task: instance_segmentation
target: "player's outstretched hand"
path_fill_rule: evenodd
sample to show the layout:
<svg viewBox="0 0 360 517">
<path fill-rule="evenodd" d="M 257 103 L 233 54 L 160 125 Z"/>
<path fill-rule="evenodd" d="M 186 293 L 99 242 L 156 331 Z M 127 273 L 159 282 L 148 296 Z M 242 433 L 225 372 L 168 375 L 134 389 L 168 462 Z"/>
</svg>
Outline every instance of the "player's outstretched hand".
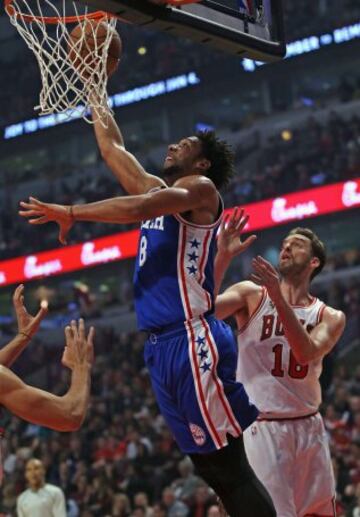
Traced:
<svg viewBox="0 0 360 517">
<path fill-rule="evenodd" d="M 266 287 L 270 297 L 274 302 L 281 296 L 280 282 L 280 278 L 278 273 L 271 263 L 266 260 L 260 256 L 256 256 L 252 261 L 252 265 L 254 269 L 255 273 L 251 274 L 251 280 L 257 284 Z"/>
<path fill-rule="evenodd" d="M 30 338 L 37 332 L 41 322 L 47 313 L 47 305 L 41 305 L 39 310 L 35 316 L 29 314 L 24 304 L 24 285 L 20 284 L 16 289 L 13 295 L 13 304 L 15 311 L 17 320 L 18 328 L 18 333 L 24 334 Z"/>
<path fill-rule="evenodd" d="M 93 343 L 95 332 L 95 328 L 91 326 L 87 336 L 86 336 L 84 319 L 80 319 L 77 323 L 74 319 L 65 329 L 65 334 L 66 344 L 62 359 L 62 364 L 72 370 L 77 366 L 86 366 L 91 367 L 94 361 L 94 347 Z"/>
<path fill-rule="evenodd" d="M 222 221 L 219 230 L 217 245 L 218 247 L 218 252 L 228 256 L 230 259 L 244 252 L 256 239 L 256 235 L 252 235 L 248 237 L 243 241 L 240 235 L 248 222 L 249 216 L 245 214 L 243 209 L 236 207 L 232 213 L 225 216 Z"/>
<path fill-rule="evenodd" d="M 19 215 L 26 218 L 31 218 L 28 223 L 35 225 L 44 224 L 51 221 L 56 222 L 59 226 L 59 240 L 62 244 L 66 244 L 66 237 L 74 223 L 70 207 L 63 205 L 45 203 L 40 201 L 33 197 L 29 197 L 29 202 L 20 201 L 20 206 L 24 209 L 19 211 Z"/>
</svg>

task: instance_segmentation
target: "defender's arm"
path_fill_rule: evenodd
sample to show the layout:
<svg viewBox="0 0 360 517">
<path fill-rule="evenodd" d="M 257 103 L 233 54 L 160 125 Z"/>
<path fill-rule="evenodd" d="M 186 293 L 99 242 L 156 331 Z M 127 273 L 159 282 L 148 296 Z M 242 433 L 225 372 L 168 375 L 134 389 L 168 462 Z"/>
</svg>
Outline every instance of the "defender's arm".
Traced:
<svg viewBox="0 0 360 517">
<path fill-rule="evenodd" d="M 7 366 L 5 367 L 10 367 L 24 350 L 30 341 L 30 337 L 28 337 L 24 334 L 17 334 L 11 341 L 0 350 L 0 365 Z"/>
<path fill-rule="evenodd" d="M 266 287 L 270 297 L 275 306 L 284 329 L 284 333 L 298 363 L 302 365 L 306 365 L 311 361 L 321 358 L 331 351 L 342 334 L 345 326 L 345 315 L 340 311 L 335 310 L 328 307 L 325 308 L 322 320 L 309 334 L 297 318 L 293 309 L 283 295 L 281 290 L 279 276 L 274 267 L 267 261 L 260 256 L 253 260 L 253 265 L 256 273 L 252 276 L 257 283 Z"/>
<path fill-rule="evenodd" d="M 245 214 L 243 209 L 236 207 L 230 216 L 228 215 L 223 218 L 219 230 L 217 244 L 218 250 L 215 259 L 214 273 L 215 285 L 215 297 L 219 293 L 222 282 L 226 272 L 232 260 L 237 256 L 243 253 L 257 238 L 254 234 L 243 240 L 241 237 L 241 233 L 246 226 L 249 220 L 249 216 Z"/>
<path fill-rule="evenodd" d="M 297 360 L 301 365 L 305 365 L 312 361 L 323 357 L 330 352 L 342 335 L 345 325 L 345 315 L 340 311 L 335 310 L 329 307 L 325 308 L 322 321 L 309 333 L 305 329 L 298 320 L 292 308 L 284 298 L 277 300 L 273 300 L 284 328 L 285 335 L 294 354 Z"/>
<path fill-rule="evenodd" d="M 256 285 L 249 281 L 243 281 L 230 287 L 221 294 L 217 296 L 215 303 L 215 314 L 218 319 L 225 319 L 231 316 L 235 316 L 236 313 L 244 309 L 248 309 L 248 302 L 249 296 L 254 295 L 259 289 Z"/>
<path fill-rule="evenodd" d="M 90 389 L 90 367 L 87 365 L 79 365 L 73 369 L 70 389 L 64 396 L 60 397 L 26 384 L 18 377 L 4 366 L 0 366 L 0 403 L 17 416 L 25 420 L 35 424 L 45 426 L 58 431 L 73 431 L 79 428 L 84 418 L 88 404 L 89 393 Z"/>
<path fill-rule="evenodd" d="M 71 369 L 71 384 L 69 390 L 64 396 L 57 396 L 43 390 L 27 385 L 16 375 L 5 367 L 0 365 L 0 403 L 17 416 L 29 422 L 45 426 L 58 431 L 73 431 L 78 429 L 84 420 L 89 402 L 90 390 L 90 372 L 93 361 L 93 346 L 94 330 L 92 326 L 86 338 L 84 320 L 79 320 L 78 326 L 74 320 L 65 330 L 66 344 L 62 360 L 64 365 Z"/>
<path fill-rule="evenodd" d="M 18 332 L 14 339 L 13 339 L 0 350 L 0 364 L 5 366 L 10 367 L 27 346 L 31 339 L 37 332 L 41 322 L 47 313 L 47 307 L 41 306 L 37 314 L 33 316 L 29 314 L 24 304 L 24 285 L 20 284 L 14 292 L 13 299 L 13 305 L 15 310 L 18 326 Z"/>
</svg>

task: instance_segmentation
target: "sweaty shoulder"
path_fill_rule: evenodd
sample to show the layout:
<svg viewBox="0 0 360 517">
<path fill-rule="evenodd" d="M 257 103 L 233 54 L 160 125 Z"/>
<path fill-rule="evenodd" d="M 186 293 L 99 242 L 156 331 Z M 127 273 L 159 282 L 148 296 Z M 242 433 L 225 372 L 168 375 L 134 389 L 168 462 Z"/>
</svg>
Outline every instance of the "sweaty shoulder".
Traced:
<svg viewBox="0 0 360 517">
<path fill-rule="evenodd" d="M 329 323 L 332 326 L 340 328 L 344 328 L 346 321 L 346 317 L 344 313 L 340 310 L 335 309 L 329 306 L 325 306 L 322 317 L 322 321 Z"/>
<path fill-rule="evenodd" d="M 174 183 L 173 187 L 187 190 L 189 194 L 196 203 L 196 207 L 187 213 L 180 214 L 186 219 L 196 224 L 203 225 L 208 225 L 216 222 L 219 216 L 219 212 L 220 196 L 213 182 L 207 177 L 200 175 L 192 175 L 181 178 Z"/>
<path fill-rule="evenodd" d="M 212 197 L 217 200 L 218 198 L 218 193 L 216 188 L 214 184 L 210 179 L 205 176 L 201 175 L 189 175 L 191 176 L 186 176 L 179 179 L 174 183 L 173 187 L 189 189 L 194 189 L 198 191 L 201 196 Z"/>
<path fill-rule="evenodd" d="M 263 296 L 263 289 L 251 281 L 243 281 L 229 287 L 223 294 L 218 297 L 219 302 L 231 304 L 232 307 L 237 309 L 232 311 L 232 315 L 238 315 L 241 313 L 245 318 L 251 316 L 258 306 Z"/>
<path fill-rule="evenodd" d="M 240 293 L 244 296 L 262 296 L 263 292 L 263 288 L 259 286 L 253 282 L 249 281 L 242 281 L 236 284 L 235 284 L 227 290 L 232 290 L 236 291 Z"/>
</svg>

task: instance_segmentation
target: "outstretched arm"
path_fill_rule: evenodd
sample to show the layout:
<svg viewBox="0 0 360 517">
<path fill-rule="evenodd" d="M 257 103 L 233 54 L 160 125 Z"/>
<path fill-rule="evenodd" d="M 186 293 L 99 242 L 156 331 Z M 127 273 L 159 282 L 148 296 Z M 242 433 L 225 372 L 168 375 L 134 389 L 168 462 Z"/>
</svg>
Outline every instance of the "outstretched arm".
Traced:
<svg viewBox="0 0 360 517">
<path fill-rule="evenodd" d="M 217 318 L 224 319 L 234 315 L 239 311 L 247 307 L 247 296 L 253 291 L 253 285 L 249 282 L 241 282 L 232 286 L 219 296 L 218 294 L 225 274 L 230 264 L 234 257 L 244 252 L 256 239 L 256 235 L 251 235 L 245 241 L 241 241 L 240 234 L 245 227 L 250 217 L 244 214 L 244 210 L 236 208 L 232 214 L 225 217 L 222 222 L 219 231 L 217 246 L 218 250 L 215 260 L 215 294 L 216 298 L 215 307 L 215 313 Z"/>
<path fill-rule="evenodd" d="M 47 204 L 30 197 L 30 203 L 21 202 L 21 206 L 26 210 L 19 211 L 20 215 L 28 218 L 35 217 L 28 221 L 32 224 L 42 224 L 52 221 L 58 222 L 60 229 L 59 239 L 61 243 L 66 243 L 66 236 L 75 221 L 86 221 L 112 223 L 134 223 L 164 215 L 191 211 L 197 209 L 208 213 L 210 218 L 213 216 L 214 206 L 216 207 L 218 202 L 218 194 L 212 182 L 205 177 L 193 176 L 188 176 L 178 181 L 175 187 L 163 189 L 150 193 L 137 196 L 119 197 L 93 203 L 68 207 L 61 205 Z M 210 219 L 202 224 L 213 223 Z"/>
<path fill-rule="evenodd" d="M 322 321 L 309 333 L 307 331 L 297 318 L 294 311 L 281 292 L 279 277 L 277 272 L 273 266 L 267 261 L 260 256 L 253 260 L 253 264 L 255 272 L 251 278 L 258 284 L 266 287 L 269 295 L 277 310 L 280 319 L 283 325 L 285 335 L 297 361 L 302 365 L 306 365 L 310 361 L 318 359 L 329 353 L 341 336 L 345 326 L 345 315 L 340 311 L 335 310 L 328 307 L 324 310 Z"/>
<path fill-rule="evenodd" d="M 96 138 L 102 157 L 116 178 L 128 194 L 133 195 L 137 195 L 146 193 L 153 188 L 159 186 L 163 186 L 166 184 L 159 178 L 146 172 L 134 155 L 126 150 L 123 138 L 120 130 L 110 112 L 107 116 L 107 128 L 99 121 L 99 115 L 93 117 Z"/>
<path fill-rule="evenodd" d="M 45 426 L 58 431 L 73 431 L 78 429 L 84 420 L 88 404 L 90 389 L 90 376 L 94 329 L 90 329 L 88 338 L 85 337 L 84 321 L 80 320 L 78 328 L 73 321 L 70 327 L 66 327 L 66 351 L 62 362 L 72 370 L 71 379 L 71 385 L 67 393 L 63 396 L 57 396 L 43 390 L 27 385 L 16 375 L 5 367 L 0 365 L 0 403 L 17 416 L 29 422 Z"/>
<path fill-rule="evenodd" d="M 223 219 L 219 229 L 217 244 L 217 254 L 215 258 L 215 267 L 214 271 L 215 287 L 215 298 L 218 294 L 225 274 L 233 258 L 241 254 L 256 240 L 256 236 L 252 235 L 243 241 L 241 238 L 241 233 L 247 225 L 249 219 L 249 215 L 245 215 L 244 210 L 236 207 L 231 215 L 226 215 Z"/>
<path fill-rule="evenodd" d="M 24 304 L 24 298 L 23 294 L 25 285 L 21 284 L 16 289 L 13 296 L 13 303 L 16 314 L 18 326 L 18 333 L 13 340 L 12 340 L 0 350 L 0 365 L 10 367 L 25 348 L 37 331 L 43 318 L 44 318 L 47 313 L 47 308 L 42 306 L 34 317 L 28 313 Z"/>
</svg>

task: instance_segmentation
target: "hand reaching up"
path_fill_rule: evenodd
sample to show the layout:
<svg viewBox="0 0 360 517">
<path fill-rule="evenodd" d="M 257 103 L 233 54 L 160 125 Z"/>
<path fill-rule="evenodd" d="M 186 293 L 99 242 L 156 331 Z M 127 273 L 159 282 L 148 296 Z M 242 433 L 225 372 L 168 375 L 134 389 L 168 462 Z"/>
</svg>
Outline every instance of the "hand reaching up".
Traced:
<svg viewBox="0 0 360 517">
<path fill-rule="evenodd" d="M 41 322 L 47 313 L 48 312 L 47 307 L 41 306 L 39 310 L 35 316 L 29 314 L 24 304 L 24 285 L 20 284 L 16 289 L 13 296 L 13 305 L 15 310 L 18 326 L 18 333 L 29 337 L 30 339 L 37 332 Z"/>
<path fill-rule="evenodd" d="M 252 235 L 243 240 L 241 238 L 241 233 L 246 226 L 249 219 L 249 216 L 245 214 L 243 209 L 235 208 L 231 215 L 228 215 L 223 218 L 219 231 L 217 244 L 218 248 L 218 252 L 228 256 L 230 259 L 244 252 L 256 239 L 256 235 Z"/>
<path fill-rule="evenodd" d="M 74 319 L 65 329 L 66 344 L 62 359 L 62 364 L 68 368 L 73 369 L 77 366 L 92 366 L 94 359 L 94 348 L 93 341 L 95 333 L 94 327 L 90 327 L 90 329 L 87 336 L 86 336 L 84 319 L 80 319 L 77 323 Z"/>
</svg>

